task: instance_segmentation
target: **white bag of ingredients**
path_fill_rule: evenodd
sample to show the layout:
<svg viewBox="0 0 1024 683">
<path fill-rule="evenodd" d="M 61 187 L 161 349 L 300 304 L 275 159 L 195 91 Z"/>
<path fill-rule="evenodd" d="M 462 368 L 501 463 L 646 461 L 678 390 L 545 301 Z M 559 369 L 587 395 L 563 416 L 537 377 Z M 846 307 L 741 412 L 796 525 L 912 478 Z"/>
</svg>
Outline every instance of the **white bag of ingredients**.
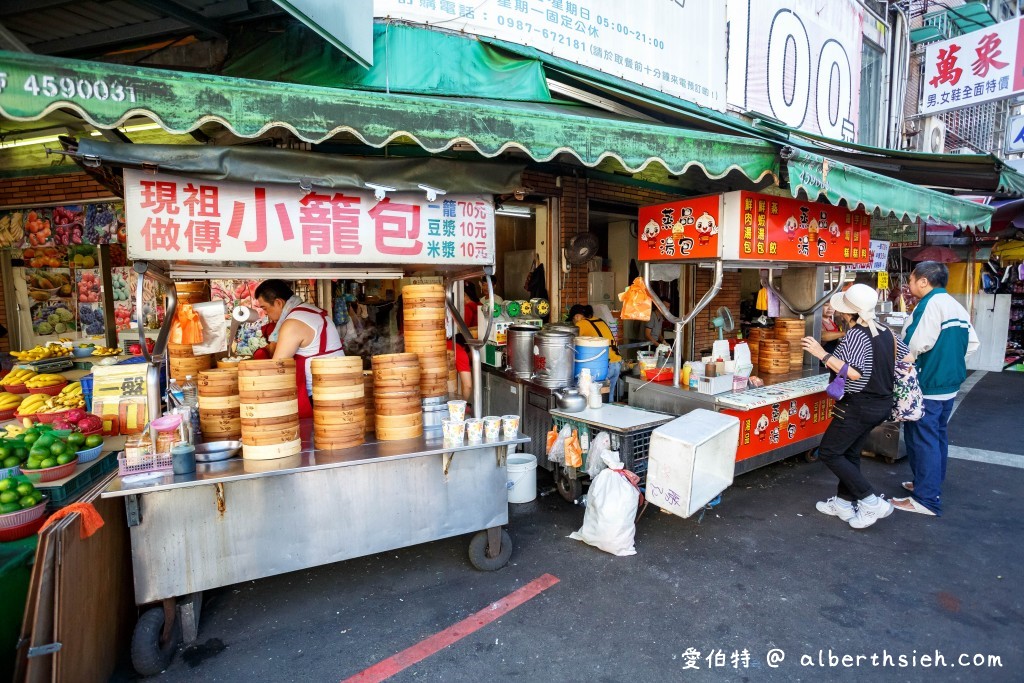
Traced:
<svg viewBox="0 0 1024 683">
<path fill-rule="evenodd" d="M 602 456 L 607 467 L 594 478 L 589 489 L 583 524 L 579 530 L 570 534 L 569 538 L 583 541 L 616 556 L 634 555 L 635 521 L 639 500 L 639 491 L 622 472 L 623 463 L 619 461 L 617 452 L 605 451 Z"/>
</svg>

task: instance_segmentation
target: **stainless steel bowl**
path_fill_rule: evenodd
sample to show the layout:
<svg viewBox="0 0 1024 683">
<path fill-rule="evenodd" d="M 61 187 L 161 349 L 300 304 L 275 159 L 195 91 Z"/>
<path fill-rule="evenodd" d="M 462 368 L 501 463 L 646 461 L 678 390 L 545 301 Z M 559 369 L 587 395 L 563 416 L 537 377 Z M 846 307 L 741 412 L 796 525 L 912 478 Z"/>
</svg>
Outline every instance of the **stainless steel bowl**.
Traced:
<svg viewBox="0 0 1024 683">
<path fill-rule="evenodd" d="M 242 441 L 235 440 L 231 441 L 220 441 L 203 443 L 195 446 L 195 451 L 196 461 L 199 463 L 217 462 L 226 460 L 239 454 L 242 448 Z"/>
</svg>

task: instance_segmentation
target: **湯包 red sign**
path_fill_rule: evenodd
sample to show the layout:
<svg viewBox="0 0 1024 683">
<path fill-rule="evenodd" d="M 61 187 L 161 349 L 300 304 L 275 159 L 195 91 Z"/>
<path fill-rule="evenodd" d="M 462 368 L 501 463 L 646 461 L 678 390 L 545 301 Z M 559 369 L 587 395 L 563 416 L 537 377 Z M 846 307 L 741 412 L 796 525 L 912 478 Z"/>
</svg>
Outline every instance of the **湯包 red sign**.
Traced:
<svg viewBox="0 0 1024 683">
<path fill-rule="evenodd" d="M 727 195 L 723 233 L 727 241 L 725 249 L 726 257 L 747 260 L 817 263 L 863 263 L 869 260 L 870 228 L 870 215 L 863 211 L 855 211 L 827 204 L 749 192 L 738 192 Z"/>
<path fill-rule="evenodd" d="M 719 227 L 721 216 L 721 195 L 708 195 L 652 206 L 640 207 L 639 212 L 638 245 L 638 259 L 643 261 L 694 259 L 715 259 L 720 256 Z"/>
<path fill-rule="evenodd" d="M 249 262 L 256 261 L 379 264 L 488 265 L 494 260 L 494 209 L 491 197 L 479 195 L 446 195 L 429 202 L 424 193 L 410 192 L 389 193 L 381 200 L 368 190 L 314 188 L 305 193 L 296 185 L 219 182 L 124 170 L 126 226 L 129 258 L 140 260 L 181 260 L 207 262 Z"/>
</svg>

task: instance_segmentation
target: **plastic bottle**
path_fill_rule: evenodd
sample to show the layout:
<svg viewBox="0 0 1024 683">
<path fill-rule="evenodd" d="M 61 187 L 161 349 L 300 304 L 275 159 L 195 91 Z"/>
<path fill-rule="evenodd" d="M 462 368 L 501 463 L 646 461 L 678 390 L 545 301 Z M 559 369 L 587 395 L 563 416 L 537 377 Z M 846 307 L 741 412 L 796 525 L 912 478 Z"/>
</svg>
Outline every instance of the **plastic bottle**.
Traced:
<svg viewBox="0 0 1024 683">
<path fill-rule="evenodd" d="M 175 378 L 171 378 L 168 384 L 167 392 L 180 404 L 184 404 L 184 396 L 182 387 Z"/>
<path fill-rule="evenodd" d="M 191 375 L 187 375 L 184 384 L 182 385 L 183 403 L 188 406 L 194 408 L 198 408 L 198 388 Z"/>
<path fill-rule="evenodd" d="M 680 384 L 688 388 L 690 387 L 691 367 L 690 362 L 686 362 L 682 368 L 681 373 Z"/>
</svg>

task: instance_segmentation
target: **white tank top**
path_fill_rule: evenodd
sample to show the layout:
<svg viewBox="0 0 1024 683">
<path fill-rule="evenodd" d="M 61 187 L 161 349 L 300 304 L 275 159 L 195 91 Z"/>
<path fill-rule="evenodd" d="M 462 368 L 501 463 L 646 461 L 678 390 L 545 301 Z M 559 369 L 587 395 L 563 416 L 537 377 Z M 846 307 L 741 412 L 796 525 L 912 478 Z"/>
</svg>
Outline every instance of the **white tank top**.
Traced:
<svg viewBox="0 0 1024 683">
<path fill-rule="evenodd" d="M 297 350 L 296 355 L 324 358 L 345 355 L 337 328 L 329 318 L 324 318 L 318 313 L 302 310 L 292 310 L 286 319 L 300 321 L 309 327 L 315 332 L 311 342 Z M 307 367 L 306 378 L 307 392 L 312 393 L 312 374 Z M 326 353 L 319 355 L 321 346 L 321 335 L 326 334 L 327 338 L 326 347 Z M 316 308 L 310 304 L 302 304 L 303 307 Z"/>
</svg>

